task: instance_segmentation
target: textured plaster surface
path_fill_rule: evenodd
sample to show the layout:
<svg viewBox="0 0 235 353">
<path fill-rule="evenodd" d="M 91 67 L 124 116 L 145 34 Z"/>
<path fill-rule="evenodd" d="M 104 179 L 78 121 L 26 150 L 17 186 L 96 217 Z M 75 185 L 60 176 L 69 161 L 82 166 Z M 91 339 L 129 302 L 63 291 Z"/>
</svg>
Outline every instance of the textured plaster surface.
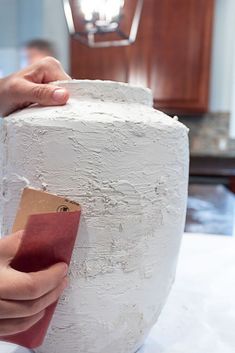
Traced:
<svg viewBox="0 0 235 353">
<path fill-rule="evenodd" d="M 185 220 L 188 173 L 188 144 L 187 129 L 182 124 L 151 107 L 152 99 L 149 91 L 141 88 L 132 88 L 124 84 L 96 81 L 80 81 L 60 84 L 69 87 L 72 96 L 69 102 L 65 107 L 32 107 L 16 113 L 4 120 L 1 146 L 3 158 L 2 204 L 4 209 L 3 214 L 3 234 L 10 232 L 22 188 L 27 185 L 68 197 L 80 203 L 82 207 L 82 216 L 79 234 L 74 250 L 70 272 L 70 284 L 60 301 L 44 345 L 37 350 L 38 353 L 134 353 L 142 344 L 158 317 L 164 304 L 174 279 L 179 248 Z"/>
</svg>

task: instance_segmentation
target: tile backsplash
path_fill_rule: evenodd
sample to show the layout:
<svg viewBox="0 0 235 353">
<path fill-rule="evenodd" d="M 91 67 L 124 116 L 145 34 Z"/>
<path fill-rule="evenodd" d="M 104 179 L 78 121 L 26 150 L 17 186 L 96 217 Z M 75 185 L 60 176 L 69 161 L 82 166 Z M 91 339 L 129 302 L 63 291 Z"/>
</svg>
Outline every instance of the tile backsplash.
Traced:
<svg viewBox="0 0 235 353">
<path fill-rule="evenodd" d="M 230 113 L 208 113 L 202 116 L 186 117 L 182 117 L 178 119 L 187 126 L 190 130 L 189 134 L 190 146 L 191 155 L 200 155 L 223 156 L 235 156 L 235 140 L 229 138 L 229 129 Z"/>
</svg>

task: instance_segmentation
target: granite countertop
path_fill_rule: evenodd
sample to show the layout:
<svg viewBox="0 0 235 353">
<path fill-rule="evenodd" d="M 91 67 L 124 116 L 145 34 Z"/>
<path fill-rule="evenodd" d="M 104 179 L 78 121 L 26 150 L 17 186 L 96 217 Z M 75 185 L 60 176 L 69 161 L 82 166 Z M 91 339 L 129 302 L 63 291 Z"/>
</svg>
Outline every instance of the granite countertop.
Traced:
<svg viewBox="0 0 235 353">
<path fill-rule="evenodd" d="M 235 337 L 234 333 L 235 319 L 235 238 L 231 237 L 193 234 L 185 234 L 183 239 L 176 279 L 174 286 L 157 324 L 153 329 L 146 343 L 138 353 L 233 353 L 235 345 Z M 0 353 L 28 353 L 29 351 L 15 346 L 11 346 L 5 343 L 0 343 Z"/>
</svg>

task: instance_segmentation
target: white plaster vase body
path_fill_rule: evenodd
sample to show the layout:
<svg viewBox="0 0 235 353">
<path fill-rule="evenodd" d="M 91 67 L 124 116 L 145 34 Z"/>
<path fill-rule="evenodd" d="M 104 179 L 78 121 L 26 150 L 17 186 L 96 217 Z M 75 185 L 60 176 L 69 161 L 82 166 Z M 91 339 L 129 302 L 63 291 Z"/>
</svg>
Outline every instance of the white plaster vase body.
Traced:
<svg viewBox="0 0 235 353">
<path fill-rule="evenodd" d="M 185 218 L 188 172 L 188 144 L 187 129 L 181 124 L 162 113 L 153 109 L 151 93 L 147 90 L 113 82 L 89 81 L 60 82 L 72 93 L 69 103 L 63 107 L 32 107 L 16 113 L 4 120 L 1 146 L 3 162 L 2 206 L 3 210 L 2 233 L 9 233 L 15 214 L 22 188 L 27 185 L 68 197 L 80 203 L 82 207 L 82 217 L 79 234 L 74 251 L 70 272 L 70 285 L 61 299 L 43 346 L 37 349 L 37 353 L 134 353 L 142 344 L 158 317 L 164 304 L 174 279 L 177 259 Z"/>
</svg>

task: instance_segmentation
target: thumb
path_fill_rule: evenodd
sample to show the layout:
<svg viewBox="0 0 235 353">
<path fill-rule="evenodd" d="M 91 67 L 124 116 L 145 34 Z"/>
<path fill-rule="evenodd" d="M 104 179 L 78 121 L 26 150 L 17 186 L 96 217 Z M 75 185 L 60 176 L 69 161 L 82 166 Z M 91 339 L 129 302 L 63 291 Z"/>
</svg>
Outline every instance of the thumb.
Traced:
<svg viewBox="0 0 235 353">
<path fill-rule="evenodd" d="M 14 257 L 18 250 L 21 242 L 24 231 L 22 230 L 17 232 L 10 235 L 6 236 L 1 239 L 0 240 L 0 266 L 8 266 Z"/>
<path fill-rule="evenodd" d="M 69 98 L 69 94 L 67 90 L 63 88 L 54 86 L 49 84 L 38 84 L 30 82 L 25 80 L 21 92 L 24 100 L 31 103 L 37 103 L 41 105 L 46 106 L 63 105 L 67 102 Z"/>
</svg>

